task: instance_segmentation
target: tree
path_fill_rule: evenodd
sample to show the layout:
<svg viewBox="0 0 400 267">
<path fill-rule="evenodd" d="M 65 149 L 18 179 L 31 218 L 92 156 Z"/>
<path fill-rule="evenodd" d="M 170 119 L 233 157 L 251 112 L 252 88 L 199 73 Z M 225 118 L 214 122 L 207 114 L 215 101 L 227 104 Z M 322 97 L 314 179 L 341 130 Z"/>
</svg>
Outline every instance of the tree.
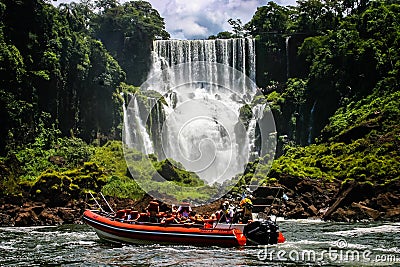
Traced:
<svg viewBox="0 0 400 267">
<path fill-rule="evenodd" d="M 255 14 L 249 23 L 247 23 L 245 27 L 253 36 L 258 35 L 263 35 L 273 33 L 282 33 L 286 32 L 288 24 L 289 12 L 288 8 L 279 5 L 273 2 L 269 2 L 266 6 L 258 7 Z"/>
<path fill-rule="evenodd" d="M 102 15 L 97 17 L 94 22 L 94 36 L 102 41 L 106 47 L 123 68 L 127 74 L 127 82 L 138 86 L 145 81 L 150 65 L 149 58 L 150 58 L 152 42 L 155 39 L 165 39 L 169 38 L 169 34 L 165 31 L 164 20 L 154 8 L 148 2 L 142 1 L 132 1 L 106 9 Z"/>
<path fill-rule="evenodd" d="M 240 38 L 245 37 L 246 34 L 245 29 L 242 24 L 241 20 L 239 19 L 233 20 L 232 18 L 228 20 L 228 23 L 232 26 L 233 32 L 233 37 L 236 38 Z"/>
</svg>

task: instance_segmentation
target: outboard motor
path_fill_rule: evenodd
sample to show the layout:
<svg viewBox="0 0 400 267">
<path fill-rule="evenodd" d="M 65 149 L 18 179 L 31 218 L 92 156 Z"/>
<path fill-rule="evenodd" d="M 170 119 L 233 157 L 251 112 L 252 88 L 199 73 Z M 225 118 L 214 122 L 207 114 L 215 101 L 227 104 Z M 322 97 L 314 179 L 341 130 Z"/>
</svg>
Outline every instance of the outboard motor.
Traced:
<svg viewBox="0 0 400 267">
<path fill-rule="evenodd" d="M 250 223 L 244 227 L 244 231 L 243 232 L 246 237 L 248 241 L 248 243 L 250 243 L 254 245 L 259 245 L 278 244 L 279 228 L 273 221 L 267 220 L 264 221 L 255 221 Z"/>
</svg>

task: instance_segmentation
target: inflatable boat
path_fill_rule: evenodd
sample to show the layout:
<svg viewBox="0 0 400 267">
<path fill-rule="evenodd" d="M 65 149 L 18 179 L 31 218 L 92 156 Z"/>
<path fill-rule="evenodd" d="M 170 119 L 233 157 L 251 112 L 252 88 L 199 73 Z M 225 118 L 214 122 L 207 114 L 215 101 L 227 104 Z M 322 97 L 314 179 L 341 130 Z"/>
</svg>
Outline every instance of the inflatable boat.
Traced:
<svg viewBox="0 0 400 267">
<path fill-rule="evenodd" d="M 112 214 L 97 210 L 86 210 L 83 215 L 83 221 L 95 230 L 100 239 L 110 242 L 116 243 L 139 244 L 147 244 L 151 243 L 164 244 L 178 244 L 187 245 L 214 246 L 233 247 L 237 246 L 274 244 L 284 242 L 284 237 L 279 231 L 278 227 L 273 221 L 252 221 L 246 224 L 238 224 L 216 223 L 212 221 L 205 221 L 201 224 L 197 223 L 177 223 L 167 218 L 161 221 L 151 222 L 151 220 L 144 221 L 128 219 L 121 219 L 117 214 Z"/>
</svg>

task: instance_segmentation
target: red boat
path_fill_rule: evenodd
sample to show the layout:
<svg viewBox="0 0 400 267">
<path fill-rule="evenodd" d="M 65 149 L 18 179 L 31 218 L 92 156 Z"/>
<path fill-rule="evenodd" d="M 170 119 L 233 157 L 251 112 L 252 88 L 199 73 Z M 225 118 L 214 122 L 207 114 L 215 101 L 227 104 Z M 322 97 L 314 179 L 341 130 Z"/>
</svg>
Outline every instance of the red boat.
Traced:
<svg viewBox="0 0 400 267">
<path fill-rule="evenodd" d="M 284 242 L 284 237 L 279 231 L 277 226 L 271 221 L 254 221 L 245 225 L 225 224 L 212 224 L 208 222 L 201 224 L 193 224 L 189 223 L 185 224 L 172 222 L 155 222 L 132 220 L 123 220 L 118 217 L 118 211 L 116 216 L 102 211 L 92 210 L 86 210 L 83 215 L 83 221 L 94 229 L 100 238 L 107 241 L 116 243 L 145 244 L 149 243 L 168 244 L 198 245 L 231 247 L 248 245 L 273 244 Z"/>
<path fill-rule="evenodd" d="M 244 246 L 246 243 L 246 238 L 240 230 L 236 229 L 227 229 L 209 228 L 205 225 L 185 224 L 168 224 L 144 222 L 122 222 L 108 215 L 98 211 L 86 210 L 83 215 L 83 219 L 85 223 L 92 227 L 100 238 L 110 242 L 119 243 L 142 244 L 150 243 L 200 245 L 219 246 L 225 246 L 229 247 L 238 246 Z"/>
</svg>

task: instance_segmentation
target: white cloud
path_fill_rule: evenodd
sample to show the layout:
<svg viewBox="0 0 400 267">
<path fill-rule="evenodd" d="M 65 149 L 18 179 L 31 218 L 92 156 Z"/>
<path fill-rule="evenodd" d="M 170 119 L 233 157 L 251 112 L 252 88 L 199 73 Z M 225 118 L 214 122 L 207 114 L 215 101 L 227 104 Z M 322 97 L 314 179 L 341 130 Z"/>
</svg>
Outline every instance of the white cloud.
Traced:
<svg viewBox="0 0 400 267">
<path fill-rule="evenodd" d="M 181 39 L 197 39 L 206 38 L 211 35 L 216 34 L 221 31 L 231 30 L 231 27 L 227 21 L 231 18 L 235 20 L 240 18 L 243 23 L 247 23 L 252 17 L 256 11 L 257 7 L 265 5 L 269 0 L 148 0 L 154 8 L 158 10 L 160 14 L 165 20 L 166 26 L 166 30 L 170 33 L 172 38 Z M 297 0 L 273 0 L 281 5 L 295 5 Z M 62 2 L 71 2 L 74 0 L 58 0 L 55 5 Z M 123 3 L 129 0 L 119 0 Z"/>
<path fill-rule="evenodd" d="M 267 1 L 253 0 L 208 0 L 196 1 L 176 0 L 149 0 L 154 5 L 162 8 L 158 10 L 165 19 L 167 31 L 171 33 L 172 38 L 182 38 L 186 39 L 201 38 L 206 38 L 210 35 L 226 30 L 230 30 L 231 28 L 227 21 L 231 18 L 235 19 L 240 18 L 244 23 L 250 20 L 256 10 L 257 6 L 263 5 Z M 164 7 L 161 6 L 161 1 L 164 3 Z"/>
</svg>

